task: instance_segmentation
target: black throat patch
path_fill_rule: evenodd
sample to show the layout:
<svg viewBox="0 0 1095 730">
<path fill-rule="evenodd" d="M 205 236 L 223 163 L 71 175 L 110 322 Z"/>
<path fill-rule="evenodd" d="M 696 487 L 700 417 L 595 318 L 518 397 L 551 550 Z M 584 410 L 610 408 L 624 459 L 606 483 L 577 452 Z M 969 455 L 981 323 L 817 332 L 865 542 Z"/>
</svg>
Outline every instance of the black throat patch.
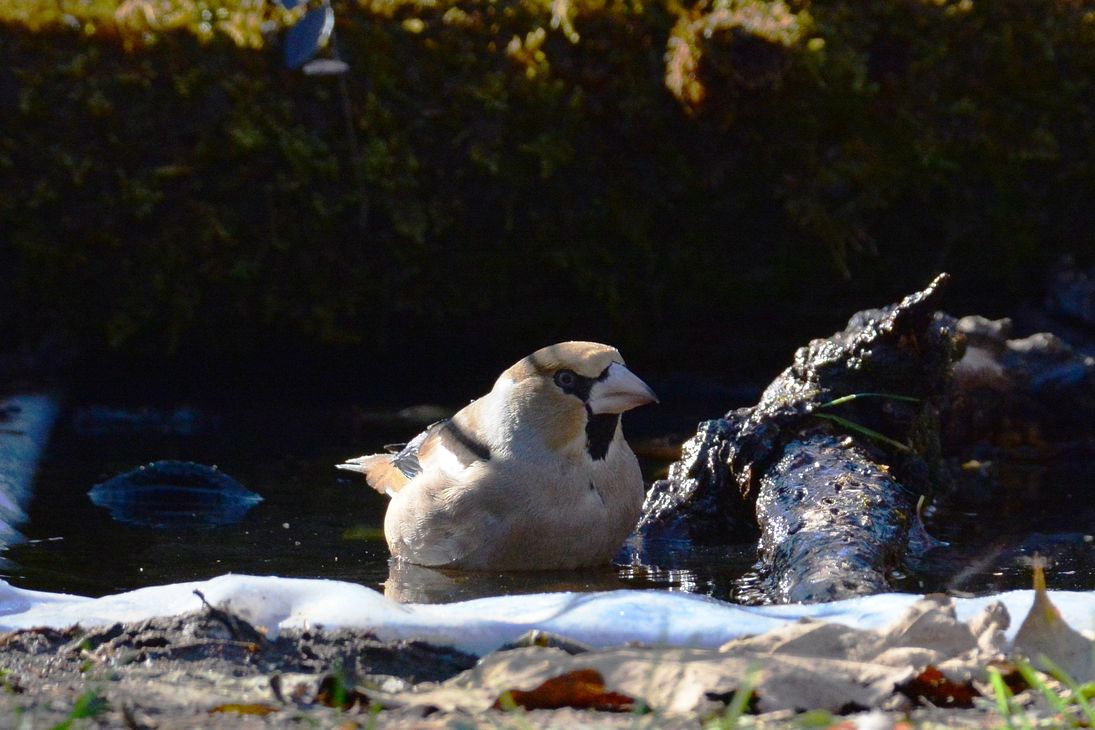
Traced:
<svg viewBox="0 0 1095 730">
<path fill-rule="evenodd" d="M 620 418 L 620 414 L 595 414 L 589 413 L 586 427 L 587 443 L 587 450 L 593 460 L 603 460 L 615 434 Z"/>
</svg>

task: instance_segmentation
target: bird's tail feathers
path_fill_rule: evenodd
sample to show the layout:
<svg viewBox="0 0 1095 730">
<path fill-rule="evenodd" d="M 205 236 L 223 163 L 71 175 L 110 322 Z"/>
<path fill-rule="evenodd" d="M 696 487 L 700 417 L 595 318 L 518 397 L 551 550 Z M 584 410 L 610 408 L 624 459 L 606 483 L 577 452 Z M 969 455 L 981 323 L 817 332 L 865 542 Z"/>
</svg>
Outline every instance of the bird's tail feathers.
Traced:
<svg viewBox="0 0 1095 730">
<path fill-rule="evenodd" d="M 358 472 L 364 474 L 368 484 L 379 492 L 390 496 L 399 490 L 409 480 L 394 463 L 395 455 L 385 453 L 354 458 L 336 466 L 340 469 Z"/>
</svg>

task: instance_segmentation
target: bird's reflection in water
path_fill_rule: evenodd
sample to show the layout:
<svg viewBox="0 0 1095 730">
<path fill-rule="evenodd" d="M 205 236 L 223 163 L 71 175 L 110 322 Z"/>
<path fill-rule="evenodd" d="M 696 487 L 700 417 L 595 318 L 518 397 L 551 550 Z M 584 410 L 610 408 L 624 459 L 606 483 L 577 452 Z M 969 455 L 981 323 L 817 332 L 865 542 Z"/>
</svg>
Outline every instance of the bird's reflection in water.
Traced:
<svg viewBox="0 0 1095 730">
<path fill-rule="evenodd" d="M 403 603 L 448 603 L 498 595 L 572 591 L 577 592 L 604 591 L 638 587 L 634 583 L 621 580 L 617 568 L 609 565 L 582 570 L 502 572 L 454 570 L 424 567 L 393 558 L 389 562 L 389 574 L 384 586 L 385 597 Z"/>
</svg>

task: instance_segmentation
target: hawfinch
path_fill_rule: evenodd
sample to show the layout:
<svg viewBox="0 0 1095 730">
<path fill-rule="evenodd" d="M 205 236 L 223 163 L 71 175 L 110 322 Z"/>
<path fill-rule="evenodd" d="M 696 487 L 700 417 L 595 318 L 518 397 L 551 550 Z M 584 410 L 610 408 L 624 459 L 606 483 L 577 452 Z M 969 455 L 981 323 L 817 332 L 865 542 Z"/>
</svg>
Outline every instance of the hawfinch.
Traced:
<svg viewBox="0 0 1095 730">
<path fill-rule="evenodd" d="M 626 367 L 617 349 L 591 342 L 565 342 L 538 350 L 506 370 L 488 393 L 447 419 L 433 424 L 397 452 L 354 458 L 338 467 L 363 473 L 371 486 L 391 497 L 383 526 L 391 554 L 412 563 L 428 566 L 496 570 L 563 569 L 609 563 L 635 525 L 645 495 L 638 461 L 622 436 L 620 413 L 657 400 L 652 390 Z"/>
</svg>

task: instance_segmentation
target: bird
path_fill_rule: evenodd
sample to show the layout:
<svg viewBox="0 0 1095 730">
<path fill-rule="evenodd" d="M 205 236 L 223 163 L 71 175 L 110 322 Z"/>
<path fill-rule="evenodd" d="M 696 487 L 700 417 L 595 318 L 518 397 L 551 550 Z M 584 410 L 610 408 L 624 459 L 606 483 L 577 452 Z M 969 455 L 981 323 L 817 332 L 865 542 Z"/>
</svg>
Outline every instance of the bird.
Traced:
<svg viewBox="0 0 1095 730">
<path fill-rule="evenodd" d="M 337 467 L 362 473 L 370 486 L 390 497 L 383 528 L 389 549 L 395 558 L 423 566 L 474 570 L 561 570 L 609 564 L 636 524 L 645 494 L 639 463 L 622 434 L 621 413 L 658 400 L 652 389 L 626 367 L 617 348 L 593 342 L 569 341 L 547 346 L 516 362 L 499 376 L 489 393 L 469 403 L 450 418 L 432 424 L 397 451 L 351 458 Z"/>
</svg>

